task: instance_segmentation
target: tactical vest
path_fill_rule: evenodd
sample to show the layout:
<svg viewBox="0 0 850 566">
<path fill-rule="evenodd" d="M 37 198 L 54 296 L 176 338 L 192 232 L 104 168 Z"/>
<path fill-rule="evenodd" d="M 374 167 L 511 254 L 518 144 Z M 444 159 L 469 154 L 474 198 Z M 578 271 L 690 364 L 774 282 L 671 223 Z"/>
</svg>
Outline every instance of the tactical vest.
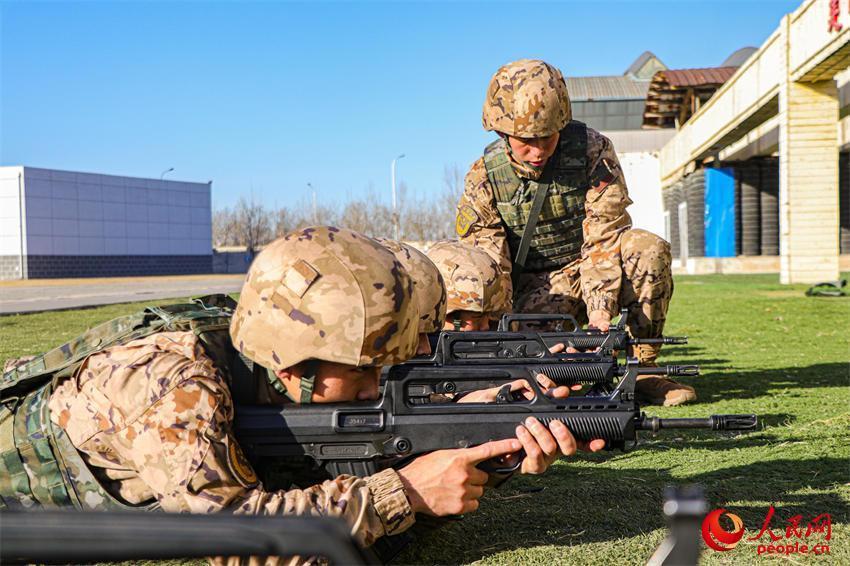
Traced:
<svg viewBox="0 0 850 566">
<path fill-rule="evenodd" d="M 487 146 L 484 155 L 484 163 L 490 185 L 493 189 L 497 207 L 506 229 L 511 256 L 515 259 L 537 189 L 549 191 L 533 233 L 526 262 L 525 272 L 550 271 L 571 263 L 580 256 L 583 241 L 582 222 L 585 216 L 584 204 L 586 193 L 589 187 L 587 173 L 587 127 L 583 122 L 571 121 L 561 132 L 557 149 L 549 160 L 539 181 L 519 177 L 514 170 L 506 153 L 506 142 L 502 138 Z"/>
<path fill-rule="evenodd" d="M 110 495 L 93 475 L 64 431 L 51 422 L 48 405 L 50 394 L 60 382 L 73 376 L 88 357 L 109 347 L 124 344 L 159 332 L 192 331 L 198 336 L 207 351 L 231 350 L 228 328 L 235 302 L 225 295 L 210 295 L 189 303 L 147 308 L 141 312 L 112 320 L 97 326 L 75 339 L 3 374 L 0 384 L 0 507 L 54 507 L 71 506 L 80 509 L 155 509 L 158 503 L 142 506 L 129 506 Z M 230 359 L 228 355 L 215 356 L 223 360 Z"/>
</svg>

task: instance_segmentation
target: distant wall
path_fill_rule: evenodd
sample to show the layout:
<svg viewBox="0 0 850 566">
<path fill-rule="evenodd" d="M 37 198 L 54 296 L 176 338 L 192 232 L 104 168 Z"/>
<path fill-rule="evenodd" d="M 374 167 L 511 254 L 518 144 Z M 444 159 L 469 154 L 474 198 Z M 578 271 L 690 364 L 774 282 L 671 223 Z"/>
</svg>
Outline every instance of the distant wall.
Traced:
<svg viewBox="0 0 850 566">
<path fill-rule="evenodd" d="M 211 219 L 211 184 L 140 178 L 16 166 L 0 168 L 0 279 L 189 274 L 212 272 Z"/>
<path fill-rule="evenodd" d="M 632 218 L 634 227 L 646 230 L 663 237 L 665 233 L 664 213 L 659 172 L 659 162 L 655 153 L 644 152 L 640 153 L 619 153 L 618 157 L 623 170 L 630 197 L 634 203 L 627 209 Z"/>
<path fill-rule="evenodd" d="M 251 264 L 252 258 L 245 250 L 225 251 L 214 250 L 212 258 L 212 272 L 218 274 L 231 274 L 246 273 Z"/>
<path fill-rule="evenodd" d="M 21 222 L 24 217 L 22 213 L 20 195 L 23 190 L 23 167 L 0 167 L 0 280 L 22 278 L 23 261 L 22 256 L 22 229 Z"/>
</svg>

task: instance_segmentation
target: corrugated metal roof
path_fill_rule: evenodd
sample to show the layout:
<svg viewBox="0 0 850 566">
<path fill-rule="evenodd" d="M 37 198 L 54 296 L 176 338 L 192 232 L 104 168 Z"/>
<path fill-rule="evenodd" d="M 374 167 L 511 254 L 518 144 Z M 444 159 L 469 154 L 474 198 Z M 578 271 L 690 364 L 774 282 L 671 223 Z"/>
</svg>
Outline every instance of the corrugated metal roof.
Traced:
<svg viewBox="0 0 850 566">
<path fill-rule="evenodd" d="M 603 100 L 645 99 L 649 87 L 650 81 L 639 81 L 623 76 L 593 76 L 591 77 L 570 77 L 565 79 L 571 100 L 578 101 Z"/>
<path fill-rule="evenodd" d="M 675 88 L 707 85 L 716 84 L 723 84 L 737 71 L 738 67 L 718 67 L 714 68 L 683 69 L 658 71 L 652 81 L 667 82 L 670 86 Z"/>
</svg>

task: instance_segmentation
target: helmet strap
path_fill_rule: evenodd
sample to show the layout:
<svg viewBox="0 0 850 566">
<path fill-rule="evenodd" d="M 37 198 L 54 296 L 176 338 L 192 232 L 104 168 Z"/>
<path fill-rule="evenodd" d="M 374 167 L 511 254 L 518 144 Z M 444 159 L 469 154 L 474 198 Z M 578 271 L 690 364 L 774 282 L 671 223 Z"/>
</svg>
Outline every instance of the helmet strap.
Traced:
<svg viewBox="0 0 850 566">
<path fill-rule="evenodd" d="M 291 401 L 295 401 L 288 392 L 280 379 L 275 372 L 275 371 L 269 368 L 265 368 L 267 373 L 267 379 L 270 384 L 275 391 L 280 394 L 284 396 Z"/>
<path fill-rule="evenodd" d="M 457 316 L 453 317 L 453 323 L 454 329 L 455 331 L 459 331 L 461 330 L 462 322 L 461 318 Z"/>
<path fill-rule="evenodd" d="M 300 380 L 300 387 L 301 395 L 300 402 L 303 404 L 307 404 L 311 403 L 315 383 L 315 379 L 317 374 L 320 361 L 316 359 L 308 359 L 304 365 L 304 371 Z"/>
</svg>

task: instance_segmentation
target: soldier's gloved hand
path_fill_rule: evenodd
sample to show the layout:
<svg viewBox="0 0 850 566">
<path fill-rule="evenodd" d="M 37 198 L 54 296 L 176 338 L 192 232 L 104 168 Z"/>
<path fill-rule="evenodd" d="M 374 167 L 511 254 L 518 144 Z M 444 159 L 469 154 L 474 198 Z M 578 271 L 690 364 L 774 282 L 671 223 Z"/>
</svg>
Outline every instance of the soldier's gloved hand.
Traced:
<svg viewBox="0 0 850 566">
<path fill-rule="evenodd" d="M 484 487 L 488 480 L 488 474 L 476 467 L 479 462 L 517 452 L 521 447 L 520 442 L 514 438 L 485 443 L 472 448 L 436 451 L 417 458 L 405 467 L 398 470 L 413 511 L 436 516 L 456 515 L 475 511 L 479 505 L 479 498 L 483 495 Z"/>
<path fill-rule="evenodd" d="M 539 385 L 543 392 L 548 396 L 556 398 L 568 397 L 570 389 L 577 390 L 581 389 L 581 384 L 570 387 L 564 386 L 558 386 L 550 379 L 542 374 L 537 374 L 536 378 Z M 459 403 L 491 403 L 496 402 L 496 397 L 503 386 L 498 386 L 492 388 L 484 389 L 470 392 L 456 401 Z M 529 400 L 533 399 L 535 394 L 533 390 L 525 379 L 519 379 L 509 383 L 511 392 L 516 393 Z"/>
<path fill-rule="evenodd" d="M 588 326 L 599 330 L 606 333 L 609 330 L 611 321 L 611 316 L 608 312 L 601 310 L 596 310 L 588 312 Z"/>
</svg>

